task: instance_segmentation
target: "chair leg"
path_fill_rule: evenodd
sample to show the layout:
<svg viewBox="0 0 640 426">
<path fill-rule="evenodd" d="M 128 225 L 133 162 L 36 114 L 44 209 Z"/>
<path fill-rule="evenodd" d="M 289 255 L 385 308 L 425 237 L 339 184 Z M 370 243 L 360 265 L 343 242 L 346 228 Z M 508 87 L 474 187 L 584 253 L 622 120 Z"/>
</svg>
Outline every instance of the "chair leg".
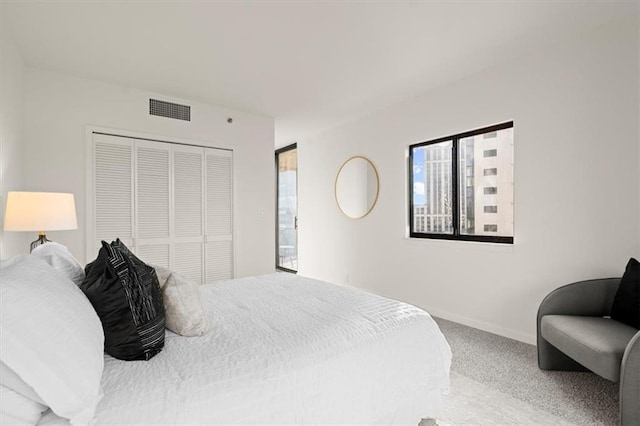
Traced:
<svg viewBox="0 0 640 426">
<path fill-rule="evenodd" d="M 538 362 L 539 368 L 542 370 L 565 371 L 591 371 L 563 353 L 540 336 L 538 336 L 537 342 Z"/>
</svg>

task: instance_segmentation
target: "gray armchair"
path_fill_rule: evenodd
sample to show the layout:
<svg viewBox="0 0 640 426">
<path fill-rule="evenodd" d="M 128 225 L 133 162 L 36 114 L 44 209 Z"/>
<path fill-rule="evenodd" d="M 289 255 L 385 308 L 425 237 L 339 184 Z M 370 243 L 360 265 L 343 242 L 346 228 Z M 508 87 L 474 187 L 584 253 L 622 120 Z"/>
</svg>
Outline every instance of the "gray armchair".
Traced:
<svg viewBox="0 0 640 426">
<path fill-rule="evenodd" d="M 609 318 L 612 304 L 620 282 L 620 278 L 610 278 L 583 281 L 563 286 L 553 291 L 542 301 L 537 314 L 537 343 L 539 368 L 545 370 L 580 371 L 592 371 L 609 380 L 620 383 L 620 420 L 622 425 L 640 425 L 640 330 Z"/>
</svg>

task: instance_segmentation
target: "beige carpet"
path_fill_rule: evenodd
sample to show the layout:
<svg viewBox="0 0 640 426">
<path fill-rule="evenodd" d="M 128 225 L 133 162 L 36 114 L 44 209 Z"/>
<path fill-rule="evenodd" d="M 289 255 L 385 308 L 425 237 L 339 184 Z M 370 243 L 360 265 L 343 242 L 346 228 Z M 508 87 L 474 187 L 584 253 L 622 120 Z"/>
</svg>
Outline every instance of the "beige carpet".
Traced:
<svg viewBox="0 0 640 426">
<path fill-rule="evenodd" d="M 614 425 L 618 424 L 618 384 L 605 380 L 593 373 L 579 372 L 541 371 L 537 365 L 537 352 L 534 346 L 434 317 L 451 346 L 453 354 L 452 367 L 452 389 L 447 413 L 437 424 L 539 424 Z"/>
<path fill-rule="evenodd" d="M 451 371 L 451 389 L 445 400 L 444 407 L 444 415 L 435 421 L 438 426 L 456 425 L 573 425 L 564 419 L 537 408 L 525 402 L 456 373 Z"/>
</svg>

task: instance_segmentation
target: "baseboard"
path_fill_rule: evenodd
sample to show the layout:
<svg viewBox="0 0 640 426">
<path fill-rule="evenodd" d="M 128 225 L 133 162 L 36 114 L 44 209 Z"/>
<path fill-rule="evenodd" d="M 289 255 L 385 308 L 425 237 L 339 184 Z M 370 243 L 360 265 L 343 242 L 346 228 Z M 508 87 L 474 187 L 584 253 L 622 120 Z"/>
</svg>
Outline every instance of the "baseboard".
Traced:
<svg viewBox="0 0 640 426">
<path fill-rule="evenodd" d="M 428 307 L 420 307 L 433 316 L 465 325 L 485 331 L 516 340 L 533 345 L 536 345 L 536 336 L 520 332 L 493 324 L 460 315 L 455 314 Z"/>
</svg>

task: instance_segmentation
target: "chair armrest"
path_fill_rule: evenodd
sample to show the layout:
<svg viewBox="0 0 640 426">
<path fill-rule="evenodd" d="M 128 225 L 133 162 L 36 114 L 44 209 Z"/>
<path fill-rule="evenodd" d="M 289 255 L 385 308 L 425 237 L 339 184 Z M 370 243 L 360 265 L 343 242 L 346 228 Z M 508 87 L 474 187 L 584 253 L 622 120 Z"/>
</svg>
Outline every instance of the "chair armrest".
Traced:
<svg viewBox="0 0 640 426">
<path fill-rule="evenodd" d="M 551 292 L 544 298 L 539 307 L 537 316 L 538 326 L 542 316 L 550 314 L 591 316 L 596 316 L 600 317 L 610 315 L 612 303 L 622 278 L 608 278 L 606 279 L 597 279 L 577 282 L 563 286 Z"/>
<path fill-rule="evenodd" d="M 622 360 L 620 378 L 620 417 L 622 425 L 636 425 L 640 424 L 640 406 L 637 401 L 640 401 L 640 331 L 638 331 L 626 347 Z"/>
</svg>

